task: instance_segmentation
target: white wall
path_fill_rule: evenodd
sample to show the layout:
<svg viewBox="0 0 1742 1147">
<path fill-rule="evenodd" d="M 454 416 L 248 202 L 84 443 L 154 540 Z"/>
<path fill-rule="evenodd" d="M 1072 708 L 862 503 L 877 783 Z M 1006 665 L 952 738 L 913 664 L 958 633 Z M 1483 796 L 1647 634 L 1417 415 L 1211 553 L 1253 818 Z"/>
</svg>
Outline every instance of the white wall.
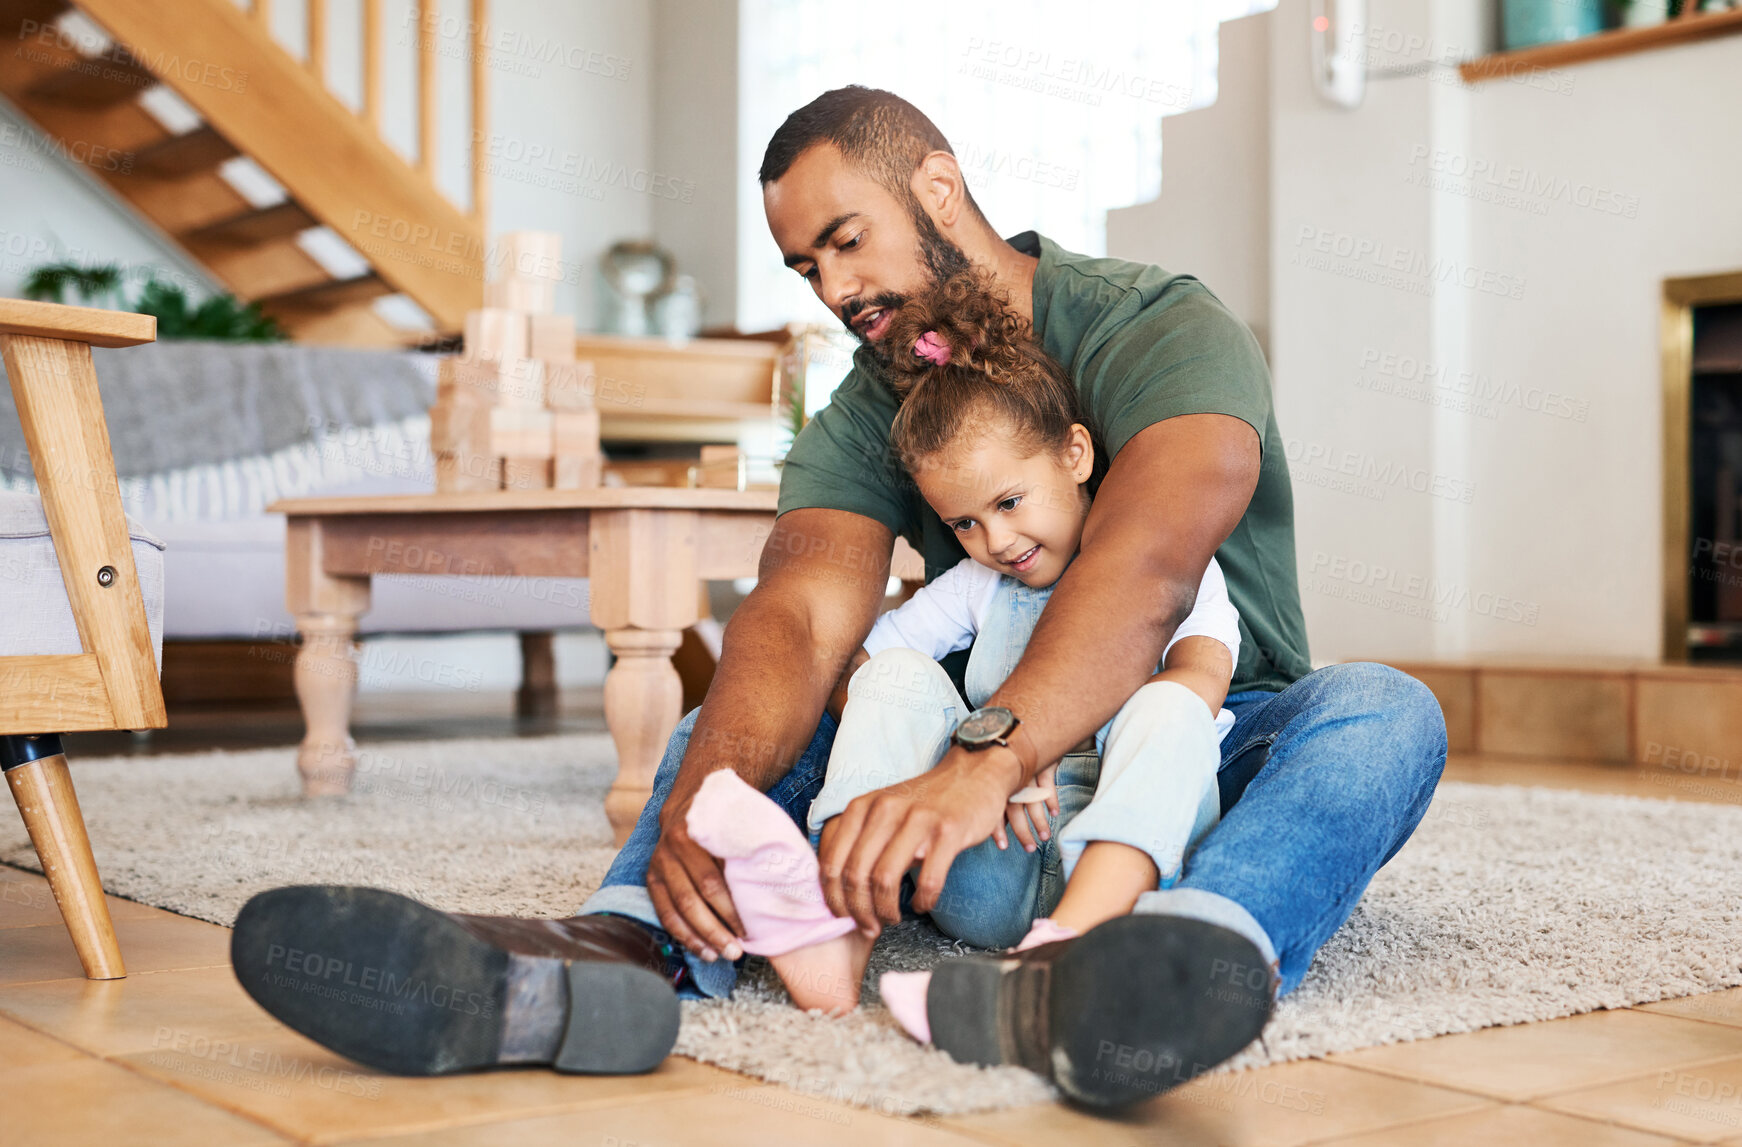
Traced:
<svg viewBox="0 0 1742 1147">
<path fill-rule="evenodd" d="M 653 235 L 674 255 L 679 270 L 695 276 L 703 293 L 703 326 L 732 325 L 737 315 L 738 208 L 742 189 L 738 176 L 739 10 L 738 0 L 656 0 L 654 11 L 653 155 L 655 168 L 667 175 L 682 194 L 653 200 Z"/>
<path fill-rule="evenodd" d="M 1742 267 L 1742 214 L 1734 206 L 1742 165 L 1731 104 L 1742 39 L 1732 38 L 1578 65 L 1518 81 L 1465 87 L 1450 68 L 1369 83 L 1364 104 L 1349 112 L 1319 101 L 1309 83 L 1305 0 L 1286 0 L 1269 15 L 1269 76 L 1223 68 L 1220 87 L 1270 88 L 1269 120 L 1224 115 L 1223 134 L 1176 132 L 1199 113 L 1166 123 L 1162 195 L 1156 203 L 1114 214 L 1109 249 L 1199 274 L 1199 267 L 1164 261 L 1168 250 L 1197 254 L 1186 235 L 1252 226 L 1253 209 L 1233 195 L 1218 201 L 1210 173 L 1248 153 L 1257 132 L 1270 152 L 1269 334 L 1278 415 L 1294 479 L 1302 595 L 1316 661 L 1362 656 L 1606 655 L 1654 657 L 1659 653 L 1661 428 L 1656 305 L 1662 278 Z M 1375 70 L 1476 54 L 1492 39 L 1490 4 L 1477 0 L 1373 0 L 1361 44 Z M 1235 255 L 1202 255 L 1210 287 L 1225 273 L 1236 287 L 1223 295 L 1249 321 L 1262 321 Z M 1490 400 L 1470 407 L 1472 386 Z"/>
<path fill-rule="evenodd" d="M 0 100 L 0 296 L 20 296 L 24 279 L 31 268 L 48 262 L 119 263 L 130 280 L 150 274 L 179 283 L 196 296 L 212 289 L 211 280 L 113 195 L 88 168 L 91 163 L 121 162 L 108 154 L 68 148 L 67 154 L 87 159 L 84 165 L 63 158 L 60 149 L 42 136 L 8 103 Z"/>
<path fill-rule="evenodd" d="M 648 237 L 653 231 L 654 179 L 652 95 L 655 71 L 652 7 L 641 0 L 498 0 L 490 6 L 495 26 L 513 30 L 535 48 L 542 37 L 561 42 L 564 57 L 581 65 L 541 63 L 524 55 L 525 71 L 504 67 L 493 72 L 491 121 L 504 154 L 492 166 L 490 233 L 523 229 L 558 230 L 563 236 L 566 279 L 556 298 L 557 310 L 573 313 L 582 329 L 597 328 L 597 258 L 620 239 Z M 534 158 L 531 148 L 544 148 L 543 158 Z"/>
<path fill-rule="evenodd" d="M 1222 23 L 1219 36 L 1218 99 L 1198 112 L 1162 118 L 1162 195 L 1154 201 L 1107 212 L 1107 247 L 1112 254 L 1194 274 L 1251 327 L 1268 354 L 1270 272 L 1270 139 L 1271 23 L 1268 15 Z M 1183 170 L 1173 176 L 1175 154 Z M 1214 163 L 1198 162 L 1213 155 Z"/>
</svg>

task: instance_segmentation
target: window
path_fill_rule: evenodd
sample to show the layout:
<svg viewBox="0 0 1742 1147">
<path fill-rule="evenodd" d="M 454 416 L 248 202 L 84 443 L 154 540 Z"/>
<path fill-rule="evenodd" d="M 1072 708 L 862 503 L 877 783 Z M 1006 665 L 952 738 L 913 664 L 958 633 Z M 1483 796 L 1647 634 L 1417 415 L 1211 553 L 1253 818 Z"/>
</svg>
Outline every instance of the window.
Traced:
<svg viewBox="0 0 1742 1147">
<path fill-rule="evenodd" d="M 1005 235 L 1036 228 L 1070 250 L 1104 255 L 1106 210 L 1156 197 L 1161 179 L 1160 118 L 1215 101 L 1217 22 L 1273 7 L 1276 0 L 1005 0 L 992 4 L 937 0 L 887 0 L 871 7 L 813 0 L 741 0 L 740 180 L 752 189 L 767 141 L 787 115 L 827 89 L 854 82 L 895 91 L 924 111 L 950 139 L 977 203 Z M 755 193 L 743 196 L 740 217 L 739 326 L 750 331 L 794 321 L 834 322 L 803 281 L 780 263 Z"/>
</svg>

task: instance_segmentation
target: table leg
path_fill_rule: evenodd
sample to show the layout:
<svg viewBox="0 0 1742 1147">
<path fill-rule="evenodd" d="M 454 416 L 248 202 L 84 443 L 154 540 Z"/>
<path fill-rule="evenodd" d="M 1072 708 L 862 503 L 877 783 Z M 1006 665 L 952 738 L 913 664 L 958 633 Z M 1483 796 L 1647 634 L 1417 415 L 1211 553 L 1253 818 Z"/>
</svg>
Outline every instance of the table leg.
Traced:
<svg viewBox="0 0 1742 1147">
<path fill-rule="evenodd" d="M 682 682 L 670 658 L 681 642 L 681 631 L 624 629 L 606 632 L 606 642 L 616 659 L 604 682 L 604 707 L 606 720 L 618 752 L 619 772 L 605 799 L 605 810 L 618 844 L 626 840 L 650 795 L 653 780 L 668 740 L 681 717 Z"/>
<path fill-rule="evenodd" d="M 297 762 L 305 796 L 342 795 L 349 792 L 356 764 L 354 742 L 349 733 L 358 669 L 354 653 L 356 616 L 310 613 L 296 617 L 302 642 L 294 667 L 294 684 L 305 722 L 305 735 L 299 747 Z"/>
<path fill-rule="evenodd" d="M 288 611 L 295 617 L 302 642 L 294 668 L 294 683 L 305 722 L 305 733 L 297 758 L 305 797 L 348 793 L 355 767 L 355 747 L 348 731 L 357 680 L 354 640 L 358 617 L 370 607 L 370 579 L 366 576 L 334 575 L 326 573 L 320 519 L 292 517 L 288 523 L 286 543 L 286 599 Z"/>
<path fill-rule="evenodd" d="M 607 723 L 618 751 L 620 769 L 604 804 L 617 844 L 625 842 L 650 794 L 661 756 L 681 715 L 682 683 L 670 659 L 680 644 L 682 630 L 694 624 L 698 614 L 697 515 L 692 511 L 639 509 L 596 511 L 589 520 L 589 586 L 591 615 L 617 659 L 606 678 L 604 703 Z"/>
</svg>

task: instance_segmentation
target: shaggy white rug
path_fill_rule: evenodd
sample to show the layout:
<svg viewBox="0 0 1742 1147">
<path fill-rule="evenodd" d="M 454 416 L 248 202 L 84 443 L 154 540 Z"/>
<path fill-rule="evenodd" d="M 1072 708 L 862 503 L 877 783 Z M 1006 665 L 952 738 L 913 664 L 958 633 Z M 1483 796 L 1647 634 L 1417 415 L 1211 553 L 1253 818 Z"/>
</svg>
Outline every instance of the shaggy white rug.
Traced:
<svg viewBox="0 0 1742 1147">
<path fill-rule="evenodd" d="M 1304 984 L 1281 1003 L 1263 1038 L 1229 1064 L 1235 1068 L 1693 994 L 1742 984 L 1742 917 L 1732 879 L 1742 865 L 1742 808 L 1447 782 L 1415 837 L 1376 878 L 1348 924 L 1322 949 Z M 612 855 L 601 800 L 616 760 L 608 736 L 586 734 L 534 739 L 420 742 L 365 746 L 353 796 L 303 801 L 290 749 L 74 761 L 74 775 L 106 886 L 115 894 L 225 925 L 253 892 L 287 883 L 355 883 L 391 888 L 451 911 L 558 916 L 572 911 L 601 879 Z M 677 1052 L 802 1091 L 891 1112 L 964 1113 L 1048 1099 L 1051 1087 L 1023 1070 L 969 1068 L 909 1041 L 877 1001 L 874 983 L 882 969 L 924 967 L 953 954 L 950 942 L 924 922 L 892 929 L 874 956 L 863 1007 L 841 1020 L 797 1012 L 764 961 L 753 960 L 732 1001 L 686 1004 Z M 18 820 L 0 816 L 0 861 L 35 869 L 36 860 Z"/>
</svg>

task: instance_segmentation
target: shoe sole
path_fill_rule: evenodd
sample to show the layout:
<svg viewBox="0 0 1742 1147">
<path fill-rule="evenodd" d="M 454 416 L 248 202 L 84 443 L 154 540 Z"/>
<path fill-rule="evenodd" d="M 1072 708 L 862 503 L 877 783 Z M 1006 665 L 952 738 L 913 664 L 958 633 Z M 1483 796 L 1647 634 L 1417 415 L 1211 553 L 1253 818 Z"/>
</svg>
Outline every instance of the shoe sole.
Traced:
<svg viewBox="0 0 1742 1147">
<path fill-rule="evenodd" d="M 1117 1107 L 1144 1100 L 1185 1082 L 1235 1054 L 1260 1035 L 1272 1009 L 1269 969 L 1256 945 L 1225 928 L 1181 917 L 1138 915 L 1107 922 L 1076 940 L 1052 964 L 1026 963 L 1015 957 L 950 960 L 936 967 L 928 989 L 927 1007 L 934 1044 L 962 1063 L 1023 1066 L 1051 1078 L 1069 1098 L 1094 1107 Z"/>
<path fill-rule="evenodd" d="M 479 939 L 445 914 L 394 892 L 358 887 L 293 886 L 262 893 L 249 900 L 236 919 L 231 946 L 232 966 L 241 985 L 256 1002 L 283 1023 L 336 1052 L 372 1068 L 405 1075 L 440 1075 L 512 1063 L 547 1063 L 564 1072 L 622 1074 L 648 1072 L 664 1059 L 677 1039 L 679 1006 L 672 986 L 651 971 L 625 963 L 563 960 L 510 953 Z M 511 1055 L 504 1056 L 504 1033 L 517 1032 Z"/>
</svg>

